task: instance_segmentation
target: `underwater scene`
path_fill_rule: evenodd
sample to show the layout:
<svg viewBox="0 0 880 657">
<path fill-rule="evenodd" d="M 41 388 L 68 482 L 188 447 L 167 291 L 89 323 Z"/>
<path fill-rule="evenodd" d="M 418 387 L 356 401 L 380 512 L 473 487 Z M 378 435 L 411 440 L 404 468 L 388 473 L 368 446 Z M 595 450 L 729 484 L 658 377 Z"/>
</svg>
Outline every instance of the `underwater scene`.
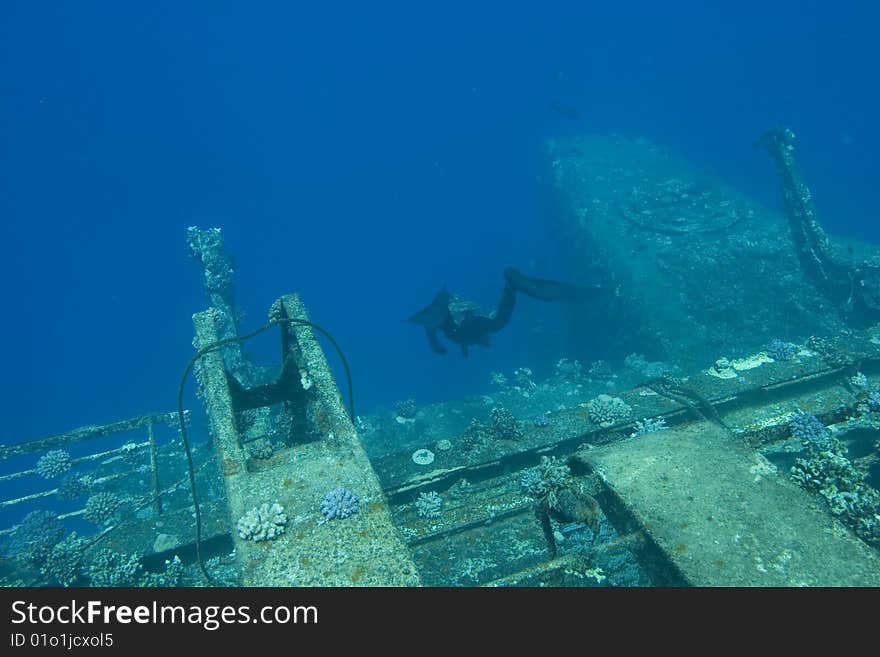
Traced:
<svg viewBox="0 0 880 657">
<path fill-rule="evenodd" d="M 873 33 L 880 11 L 869 3 L 646 2 L 442 3 L 420 0 L 408 3 L 149 3 L 8 3 L 2 23 L 5 145 L 0 159 L 5 366 L 0 454 L 0 585 L 10 587 L 880 587 L 880 228 L 877 223 L 878 44 Z"/>
</svg>

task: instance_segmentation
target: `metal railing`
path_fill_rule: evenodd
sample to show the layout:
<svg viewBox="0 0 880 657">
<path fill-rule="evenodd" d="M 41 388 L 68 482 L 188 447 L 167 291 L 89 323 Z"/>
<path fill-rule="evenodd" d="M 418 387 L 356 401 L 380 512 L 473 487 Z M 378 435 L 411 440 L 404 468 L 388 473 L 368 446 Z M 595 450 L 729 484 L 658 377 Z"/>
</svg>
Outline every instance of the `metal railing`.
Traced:
<svg viewBox="0 0 880 657">
<path fill-rule="evenodd" d="M 50 451 L 77 444 L 93 439 L 110 437 L 135 431 L 145 430 L 145 440 L 128 441 L 119 446 L 74 457 L 69 460 L 70 467 L 92 463 L 109 464 L 119 459 L 126 459 L 145 450 L 149 456 L 150 486 L 149 496 L 154 514 L 158 515 L 162 513 L 157 441 L 155 429 L 157 425 L 167 425 L 177 430 L 178 420 L 176 412 L 146 414 L 105 424 L 81 427 L 68 432 L 40 439 L 7 445 L 0 445 L 0 461 L 32 454 L 44 454 Z M 0 510 L 24 503 L 59 495 L 60 486 L 27 492 L 8 497 L 0 497 Z M 30 467 L 0 475 L 0 484 L 39 475 L 39 467 Z M 90 478 L 91 488 L 131 476 L 138 471 L 126 471 Z M 85 507 L 58 515 L 59 520 L 81 516 L 85 513 Z M 0 529 L 0 536 L 12 533 L 16 525 Z M 185 421 L 189 422 L 191 411 L 185 411 Z"/>
</svg>

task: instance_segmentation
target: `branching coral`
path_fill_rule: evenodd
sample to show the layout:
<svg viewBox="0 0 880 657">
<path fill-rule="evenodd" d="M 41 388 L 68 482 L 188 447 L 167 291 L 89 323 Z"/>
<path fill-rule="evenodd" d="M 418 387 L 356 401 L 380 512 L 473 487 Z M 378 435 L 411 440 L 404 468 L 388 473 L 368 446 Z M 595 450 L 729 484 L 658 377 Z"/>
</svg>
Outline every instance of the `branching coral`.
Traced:
<svg viewBox="0 0 880 657">
<path fill-rule="evenodd" d="M 344 488 L 340 487 L 327 493 L 324 497 L 321 503 L 321 513 L 329 520 L 347 518 L 359 512 L 359 497 L 351 491 Z"/>
<path fill-rule="evenodd" d="M 429 519 L 434 519 L 439 518 L 442 514 L 444 503 L 442 497 L 434 491 L 420 493 L 415 503 L 416 512 L 419 517 Z"/>
<path fill-rule="evenodd" d="M 62 538 L 64 534 L 64 528 L 54 512 L 38 510 L 27 514 L 19 525 L 14 528 L 7 543 L 7 550 L 10 555 L 32 564 L 41 562 L 48 556 L 52 549 Z"/>
<path fill-rule="evenodd" d="M 107 492 L 101 492 L 93 495 L 87 500 L 84 513 L 85 519 L 94 524 L 100 524 L 112 519 L 121 506 L 121 501 L 115 494 Z"/>
<path fill-rule="evenodd" d="M 618 397 L 613 397 L 606 394 L 602 394 L 585 404 L 591 420 L 604 428 L 624 420 L 630 415 L 632 408 Z"/>
<path fill-rule="evenodd" d="M 784 362 L 793 360 L 797 355 L 799 350 L 798 345 L 775 338 L 767 345 L 765 350 L 768 356 L 775 361 L 780 361 Z"/>
<path fill-rule="evenodd" d="M 488 446 L 491 440 L 491 429 L 475 418 L 473 418 L 462 434 L 459 440 L 461 449 L 470 452 L 478 452 Z"/>
<path fill-rule="evenodd" d="M 59 477 L 69 471 L 72 465 L 70 455 L 66 450 L 51 450 L 45 454 L 38 460 L 36 468 L 38 474 L 45 479 L 51 479 Z"/>
<path fill-rule="evenodd" d="M 798 458 L 791 470 L 792 480 L 798 483 L 806 490 L 820 494 L 828 504 L 830 510 L 866 542 L 880 548 L 880 492 L 865 483 L 866 472 L 853 464 L 847 457 L 846 447 L 836 438 L 813 415 L 802 413 L 791 423 L 792 433 L 801 439 L 806 449 L 806 458 Z"/>
<path fill-rule="evenodd" d="M 825 426 L 815 415 L 805 412 L 800 412 L 793 417 L 789 423 L 789 427 L 792 437 L 796 438 L 808 446 L 813 443 L 817 443 L 822 444 L 830 438 L 830 434 Z"/>
<path fill-rule="evenodd" d="M 98 552 L 85 571 L 93 587 L 114 587 L 137 586 L 142 570 L 142 566 L 137 555 L 131 554 L 127 555 L 110 549 L 105 549 Z"/>
<path fill-rule="evenodd" d="M 250 510 L 238 521 L 237 525 L 239 536 L 243 539 L 258 542 L 272 540 L 284 533 L 287 522 L 287 518 L 281 505 L 277 503 L 271 505 L 265 503 L 260 506 Z"/>
<path fill-rule="evenodd" d="M 509 440 L 520 440 L 523 436 L 523 431 L 520 423 L 510 411 L 500 406 L 496 406 L 490 411 L 491 429 L 496 439 Z"/>
<path fill-rule="evenodd" d="M 82 565 L 84 557 L 84 550 L 88 544 L 87 540 L 78 536 L 75 531 L 54 546 L 41 566 L 41 573 L 48 578 L 50 583 L 66 587 L 75 585 L 80 579 L 82 575 Z"/>
<path fill-rule="evenodd" d="M 661 417 L 659 418 L 646 418 L 636 421 L 633 432 L 630 435 L 630 437 L 635 437 L 666 430 L 668 429 L 665 419 Z"/>
<path fill-rule="evenodd" d="M 91 480 L 87 477 L 71 475 L 64 478 L 58 487 L 57 492 L 58 498 L 64 501 L 71 501 L 85 496 L 90 492 Z"/>
<path fill-rule="evenodd" d="M 571 480 L 571 473 L 567 464 L 554 457 L 543 456 L 539 465 L 524 472 L 520 480 L 520 485 L 528 495 L 539 500 L 546 500 L 550 507 L 554 507 L 556 503 L 556 496 L 559 490 L 569 484 Z"/>
</svg>

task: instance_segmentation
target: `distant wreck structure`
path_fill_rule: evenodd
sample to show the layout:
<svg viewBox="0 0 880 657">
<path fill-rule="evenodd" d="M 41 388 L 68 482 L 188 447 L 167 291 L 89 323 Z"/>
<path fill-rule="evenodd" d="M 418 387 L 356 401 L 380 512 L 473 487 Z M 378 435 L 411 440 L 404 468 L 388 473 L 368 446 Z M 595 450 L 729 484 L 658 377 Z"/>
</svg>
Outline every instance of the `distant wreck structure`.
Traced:
<svg viewBox="0 0 880 657">
<path fill-rule="evenodd" d="M 880 319 L 880 259 L 862 243 L 848 242 L 849 262 L 839 255 L 820 225 L 808 188 L 794 165 L 791 131 L 768 132 L 758 143 L 770 151 L 781 179 L 787 217 L 754 201 L 728 185 L 644 139 L 611 135 L 579 136 L 550 140 L 546 150 L 550 191 L 550 220 L 572 280 L 603 280 L 615 291 L 602 302 L 570 309 L 566 354 L 583 360 L 620 359 L 635 351 L 673 362 L 687 370 L 725 354 L 736 356 L 762 348 L 775 338 L 797 339 L 837 333 L 852 323 L 863 327 Z"/>
<path fill-rule="evenodd" d="M 880 320 L 880 254 L 875 254 L 861 261 L 852 257 L 831 240 L 822 228 L 809 188 L 798 170 L 794 157 L 794 133 L 789 129 L 775 129 L 763 134 L 756 145 L 766 149 L 776 165 L 793 242 L 800 262 L 806 275 L 844 314 L 851 323 L 863 327 Z"/>
</svg>

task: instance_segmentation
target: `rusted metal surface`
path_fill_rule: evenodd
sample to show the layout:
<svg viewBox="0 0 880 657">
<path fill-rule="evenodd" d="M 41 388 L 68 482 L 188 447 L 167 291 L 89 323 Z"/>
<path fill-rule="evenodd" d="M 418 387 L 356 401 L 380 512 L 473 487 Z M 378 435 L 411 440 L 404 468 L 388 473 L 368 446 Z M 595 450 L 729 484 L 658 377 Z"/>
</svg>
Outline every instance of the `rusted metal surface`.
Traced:
<svg viewBox="0 0 880 657">
<path fill-rule="evenodd" d="M 249 510 L 264 504 L 281 504 L 287 519 L 284 533 L 270 541 L 255 542 L 243 538 L 234 530 L 232 536 L 241 569 L 241 584 L 249 586 L 406 586 L 419 584 L 418 572 L 390 517 L 385 496 L 348 415 L 321 348 L 309 326 L 288 324 L 283 330 L 283 357 L 286 367 L 296 366 L 301 393 L 299 408 L 283 408 L 280 417 L 293 412 L 302 419 L 291 424 L 301 432 L 267 459 L 251 460 L 242 447 L 245 438 L 239 430 L 234 411 L 234 405 L 222 359 L 213 353 L 199 366 L 199 376 L 226 485 L 231 527 Z M 345 519 L 327 521 L 318 510 L 324 494 L 340 486 L 351 490 L 360 497 L 359 512 Z M 275 310 L 288 318 L 309 319 L 297 296 L 284 296 Z M 196 319 L 199 347 L 216 340 L 209 312 Z"/>
<path fill-rule="evenodd" d="M 781 475 L 766 459 L 713 424 L 699 423 L 685 427 L 642 436 L 611 446 L 580 450 L 576 457 L 601 477 L 608 490 L 621 502 L 623 516 L 628 516 L 658 545 L 667 563 L 672 564 L 690 586 L 880 586 L 880 556 L 833 518 L 818 500 Z"/>
<path fill-rule="evenodd" d="M 91 425 L 78 428 L 66 433 L 41 439 L 9 445 L 0 446 L 0 460 L 21 455 L 42 452 L 87 440 L 132 431 L 146 427 L 151 424 L 165 424 L 177 427 L 177 413 L 154 413 L 100 425 Z M 187 422 L 191 412 L 185 411 Z"/>
</svg>

